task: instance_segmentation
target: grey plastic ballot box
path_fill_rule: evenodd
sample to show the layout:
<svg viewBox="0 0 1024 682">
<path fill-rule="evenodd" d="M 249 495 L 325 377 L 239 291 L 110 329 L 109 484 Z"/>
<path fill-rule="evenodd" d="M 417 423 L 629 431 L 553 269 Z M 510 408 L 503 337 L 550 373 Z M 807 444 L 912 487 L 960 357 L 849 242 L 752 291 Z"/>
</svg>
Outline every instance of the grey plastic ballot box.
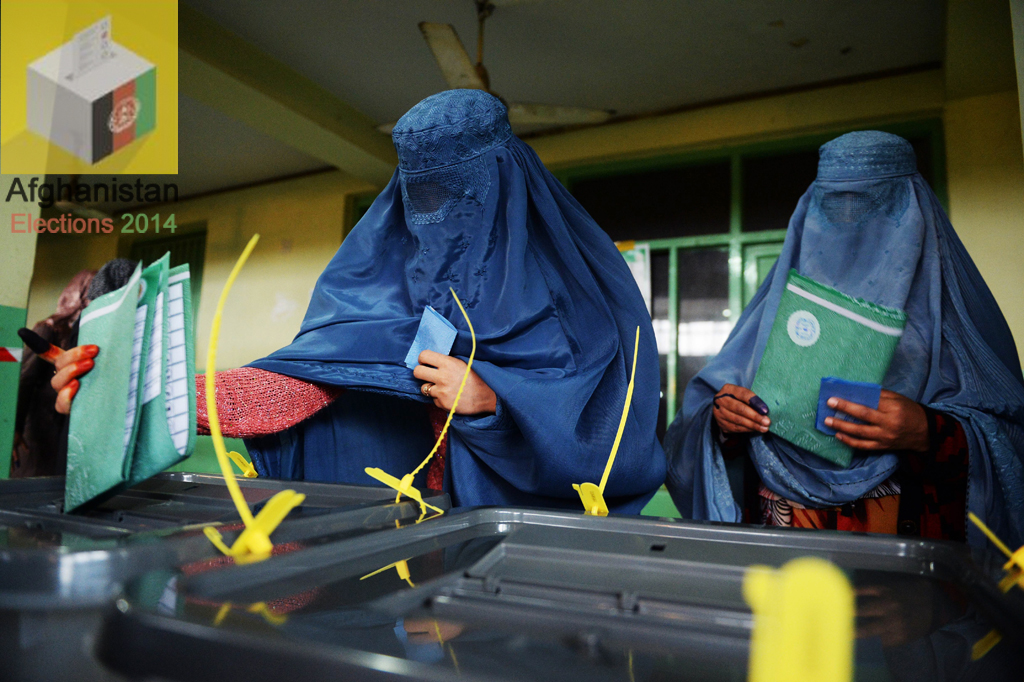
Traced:
<svg viewBox="0 0 1024 682">
<path fill-rule="evenodd" d="M 62 679 L 104 679 L 98 666 L 86 653 L 104 612 L 132 577 L 154 571 L 208 564 L 230 564 L 203 534 L 202 526 L 217 525 L 229 545 L 236 539 L 242 524 L 221 476 L 186 473 L 163 473 L 120 493 L 83 513 L 62 514 L 64 480 L 59 477 L 7 480 L 0 483 L 0 680 L 16 669 L 16 679 L 45 679 L 55 674 Z M 415 522 L 421 515 L 419 504 L 406 500 L 396 504 L 394 491 L 382 487 L 239 478 L 239 486 L 254 515 L 278 491 L 291 488 L 307 496 L 270 536 L 276 546 L 291 551 Z M 443 509 L 450 508 L 449 496 L 438 493 L 426 500 Z"/>
<path fill-rule="evenodd" d="M 351 538 L 258 564 L 193 575 L 153 574 L 133 583 L 109 614 L 96 654 L 110 669 L 126 676 L 182 680 L 307 680 L 335 678 L 357 680 L 738 680 L 745 680 L 753 618 L 742 597 L 743 575 L 752 563 L 778 567 L 798 556 L 820 556 L 844 569 L 858 593 L 857 680 L 1020 679 L 1024 604 L 1019 593 L 1003 594 L 996 585 L 1001 558 L 956 544 L 860 534 L 749 527 L 626 517 L 590 517 L 572 513 L 490 508 L 456 512 L 399 531 Z M 979 661 L 971 662 L 970 647 L 996 624 L 1005 640 Z"/>
</svg>

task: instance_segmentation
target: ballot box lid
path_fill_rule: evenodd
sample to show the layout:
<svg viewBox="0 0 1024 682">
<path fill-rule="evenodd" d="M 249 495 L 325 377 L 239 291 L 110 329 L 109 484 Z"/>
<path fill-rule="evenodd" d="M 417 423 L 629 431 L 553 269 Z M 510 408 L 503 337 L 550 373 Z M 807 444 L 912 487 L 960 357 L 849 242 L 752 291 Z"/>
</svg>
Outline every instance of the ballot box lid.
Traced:
<svg viewBox="0 0 1024 682">
<path fill-rule="evenodd" d="M 393 532 L 353 537 L 225 570 L 152 574 L 131 583 L 107 619 L 96 650 L 101 661 L 120 675 L 185 680 L 214 680 L 227 670 L 251 680 L 271 680 L 287 669 L 289 679 L 432 679 L 536 680 L 745 679 L 753 617 L 742 595 L 743 576 L 752 564 L 779 567 L 796 557 L 817 556 L 837 564 L 872 610 L 857 622 L 862 628 L 880 624 L 873 612 L 889 613 L 877 634 L 866 633 L 856 644 L 857 677 L 885 679 L 907 661 L 927 660 L 941 666 L 982 666 L 987 674 L 1020 662 L 1024 607 L 1019 595 L 998 590 L 999 557 L 958 544 L 862 534 L 755 527 L 628 517 L 593 517 L 565 512 L 489 508 L 458 511 Z M 970 647 L 996 626 L 1008 642 L 972 664 Z"/>
<path fill-rule="evenodd" d="M 203 526 L 216 525 L 230 545 L 241 529 L 241 522 L 221 475 L 169 472 L 158 475 L 81 512 L 63 514 L 64 478 L 58 477 L 0 480 L 0 610 L 74 608 L 109 603 L 132 575 L 220 555 L 201 530 Z M 304 502 L 292 511 L 271 537 L 276 544 L 299 541 L 310 544 L 393 527 L 421 517 L 420 506 L 410 500 L 396 504 L 394 492 L 388 488 L 242 477 L 238 482 L 251 511 L 256 514 L 275 493 L 288 488 L 306 495 Z M 451 507 L 447 495 L 439 494 L 427 501 L 443 509 Z"/>
</svg>

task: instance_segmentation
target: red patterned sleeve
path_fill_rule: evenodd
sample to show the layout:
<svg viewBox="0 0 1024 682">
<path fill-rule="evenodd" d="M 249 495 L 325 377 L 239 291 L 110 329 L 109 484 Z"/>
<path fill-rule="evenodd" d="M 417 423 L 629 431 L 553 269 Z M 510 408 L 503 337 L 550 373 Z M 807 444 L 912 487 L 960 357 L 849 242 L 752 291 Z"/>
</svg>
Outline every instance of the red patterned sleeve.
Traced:
<svg viewBox="0 0 1024 682">
<path fill-rule="evenodd" d="M 334 401 L 344 389 L 336 387 L 318 385 L 260 369 L 245 367 L 216 373 L 217 412 L 223 436 L 241 438 L 266 435 L 283 431 L 312 416 Z M 196 382 L 198 434 L 209 435 L 209 422 L 206 403 L 205 375 L 196 375 Z"/>
<path fill-rule="evenodd" d="M 902 469 L 906 479 L 901 496 L 901 533 L 903 524 L 916 524 L 918 532 L 924 538 L 966 540 L 966 501 L 969 459 L 969 447 L 963 427 L 955 418 L 925 406 L 929 427 L 930 448 L 928 453 L 906 453 Z"/>
</svg>

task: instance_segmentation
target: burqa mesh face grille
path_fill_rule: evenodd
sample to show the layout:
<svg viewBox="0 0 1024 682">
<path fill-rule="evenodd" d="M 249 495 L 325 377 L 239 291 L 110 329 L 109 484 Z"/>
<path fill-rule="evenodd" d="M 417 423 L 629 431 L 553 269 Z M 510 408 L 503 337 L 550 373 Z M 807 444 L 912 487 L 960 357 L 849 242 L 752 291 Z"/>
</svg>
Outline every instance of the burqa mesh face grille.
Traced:
<svg viewBox="0 0 1024 682">
<path fill-rule="evenodd" d="M 490 183 L 490 175 L 485 158 L 478 157 L 468 161 L 438 169 L 413 173 L 400 171 L 400 180 L 403 198 L 411 214 L 411 219 L 414 224 L 433 224 L 443 221 L 455 205 L 463 199 L 480 205 L 485 201 Z"/>
<path fill-rule="evenodd" d="M 856 227 L 880 213 L 891 219 L 898 220 L 908 208 L 910 200 L 908 186 L 904 183 L 888 183 L 878 183 L 858 191 L 835 191 L 827 186 L 816 186 L 808 213 L 813 214 L 819 210 L 825 222 L 839 228 Z"/>
<path fill-rule="evenodd" d="M 505 107 L 497 98 L 476 90 L 449 90 L 426 99 L 414 107 L 398 121 L 393 132 L 393 139 L 398 154 L 402 195 L 414 224 L 428 224 L 442 222 L 454 206 L 463 200 L 483 204 L 491 181 L 485 153 L 505 144 L 512 134 Z"/>
</svg>

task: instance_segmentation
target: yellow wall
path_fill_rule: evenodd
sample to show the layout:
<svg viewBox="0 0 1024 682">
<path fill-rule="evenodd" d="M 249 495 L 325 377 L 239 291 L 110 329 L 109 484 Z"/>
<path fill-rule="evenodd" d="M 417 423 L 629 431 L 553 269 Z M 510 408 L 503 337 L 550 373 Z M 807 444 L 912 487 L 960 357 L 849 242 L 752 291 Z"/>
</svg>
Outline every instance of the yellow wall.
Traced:
<svg viewBox="0 0 1024 682">
<path fill-rule="evenodd" d="M 24 225 L 25 218 L 20 221 L 25 234 L 13 233 L 12 220 L 13 214 L 21 214 L 37 218 L 39 214 L 38 206 L 30 202 L 21 201 L 15 194 L 10 202 L 4 201 L 0 207 L 0 278 L 0 305 L 24 309 L 29 293 L 29 281 L 32 275 L 36 249 L 36 235 L 27 233 L 27 229 Z M 28 193 L 28 186 L 34 176 L 24 175 L 0 175 L 0 198 L 6 198 L 15 180 L 20 180 L 22 186 Z"/>
<path fill-rule="evenodd" d="M 996 298 L 1014 334 L 1019 354 L 1024 358 L 1024 152 L 1022 148 L 1018 96 L 1016 90 L 951 101 L 946 106 L 945 125 L 950 219 Z"/>
</svg>

